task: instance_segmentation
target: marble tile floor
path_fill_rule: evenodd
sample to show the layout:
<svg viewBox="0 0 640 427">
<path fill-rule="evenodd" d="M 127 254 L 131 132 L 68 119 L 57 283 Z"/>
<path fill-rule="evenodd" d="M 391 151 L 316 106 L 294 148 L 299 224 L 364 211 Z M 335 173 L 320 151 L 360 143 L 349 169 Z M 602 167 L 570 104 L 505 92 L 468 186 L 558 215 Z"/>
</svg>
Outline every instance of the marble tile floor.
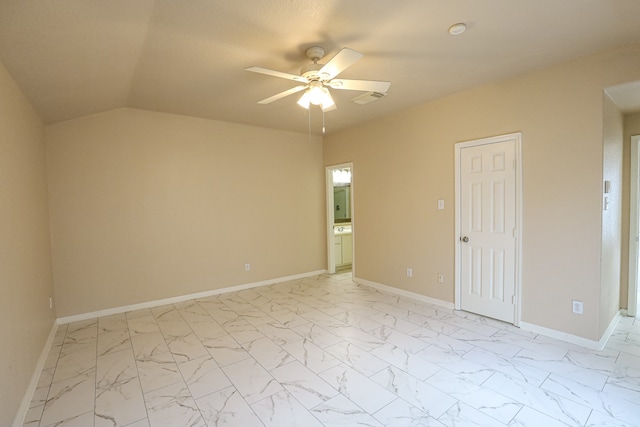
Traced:
<svg viewBox="0 0 640 427">
<path fill-rule="evenodd" d="M 523 331 L 513 326 L 465 312 L 455 311 L 355 284 L 349 275 L 323 275 L 59 326 L 24 426 L 127 426 L 131 427 L 296 426 L 532 426 L 640 426 L 640 320 L 624 317 L 604 351 L 594 351 Z"/>
</svg>

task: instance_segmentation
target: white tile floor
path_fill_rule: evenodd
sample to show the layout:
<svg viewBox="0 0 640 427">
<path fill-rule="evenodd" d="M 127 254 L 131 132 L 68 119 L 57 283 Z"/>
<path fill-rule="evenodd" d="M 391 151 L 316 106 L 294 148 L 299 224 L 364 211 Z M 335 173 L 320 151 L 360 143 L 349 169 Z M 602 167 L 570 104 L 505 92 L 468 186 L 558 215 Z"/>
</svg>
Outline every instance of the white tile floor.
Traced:
<svg viewBox="0 0 640 427">
<path fill-rule="evenodd" d="M 535 335 L 506 324 L 467 313 L 450 310 L 354 284 L 349 275 L 325 275 L 60 326 L 41 377 L 24 426 L 119 426 L 142 427 L 171 426 L 493 426 L 640 426 L 640 320 L 624 318 L 604 351 L 598 352 Z"/>
</svg>

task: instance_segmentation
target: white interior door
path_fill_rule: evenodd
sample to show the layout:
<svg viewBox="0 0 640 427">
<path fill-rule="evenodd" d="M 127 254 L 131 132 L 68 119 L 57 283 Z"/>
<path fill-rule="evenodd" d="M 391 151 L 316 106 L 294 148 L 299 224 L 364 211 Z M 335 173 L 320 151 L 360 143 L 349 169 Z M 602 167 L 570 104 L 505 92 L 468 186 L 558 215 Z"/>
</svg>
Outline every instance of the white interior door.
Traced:
<svg viewBox="0 0 640 427">
<path fill-rule="evenodd" d="M 461 148 L 459 155 L 459 237 L 459 292 L 461 309 L 508 322 L 515 323 L 516 283 L 516 206 L 516 140 L 507 138 L 507 140 Z"/>
</svg>

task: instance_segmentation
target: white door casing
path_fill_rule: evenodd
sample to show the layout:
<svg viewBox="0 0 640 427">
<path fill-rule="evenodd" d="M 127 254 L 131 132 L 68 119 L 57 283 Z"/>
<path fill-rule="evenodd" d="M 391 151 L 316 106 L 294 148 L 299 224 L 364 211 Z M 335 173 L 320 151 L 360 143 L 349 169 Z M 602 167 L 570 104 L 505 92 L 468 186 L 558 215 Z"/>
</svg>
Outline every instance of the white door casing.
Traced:
<svg viewBox="0 0 640 427">
<path fill-rule="evenodd" d="M 456 308 L 512 323 L 517 324 L 519 319 L 519 267 L 520 183 L 518 167 L 521 137 L 519 133 L 456 144 L 456 236 L 458 240 L 456 247 Z"/>
</svg>

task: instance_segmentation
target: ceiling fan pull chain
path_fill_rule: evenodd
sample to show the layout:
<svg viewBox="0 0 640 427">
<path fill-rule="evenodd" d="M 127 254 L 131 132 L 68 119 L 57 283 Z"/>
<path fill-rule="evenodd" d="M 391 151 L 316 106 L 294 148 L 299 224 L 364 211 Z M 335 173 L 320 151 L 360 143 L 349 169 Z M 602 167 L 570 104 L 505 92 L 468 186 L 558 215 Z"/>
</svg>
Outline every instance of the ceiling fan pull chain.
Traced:
<svg viewBox="0 0 640 427">
<path fill-rule="evenodd" d="M 322 127 L 322 133 L 325 134 L 325 113 L 323 109 L 322 111 L 322 122 L 323 120 Z"/>
<path fill-rule="evenodd" d="M 310 108 L 307 110 L 308 114 L 308 132 L 309 142 L 311 142 L 311 110 Z"/>
</svg>

